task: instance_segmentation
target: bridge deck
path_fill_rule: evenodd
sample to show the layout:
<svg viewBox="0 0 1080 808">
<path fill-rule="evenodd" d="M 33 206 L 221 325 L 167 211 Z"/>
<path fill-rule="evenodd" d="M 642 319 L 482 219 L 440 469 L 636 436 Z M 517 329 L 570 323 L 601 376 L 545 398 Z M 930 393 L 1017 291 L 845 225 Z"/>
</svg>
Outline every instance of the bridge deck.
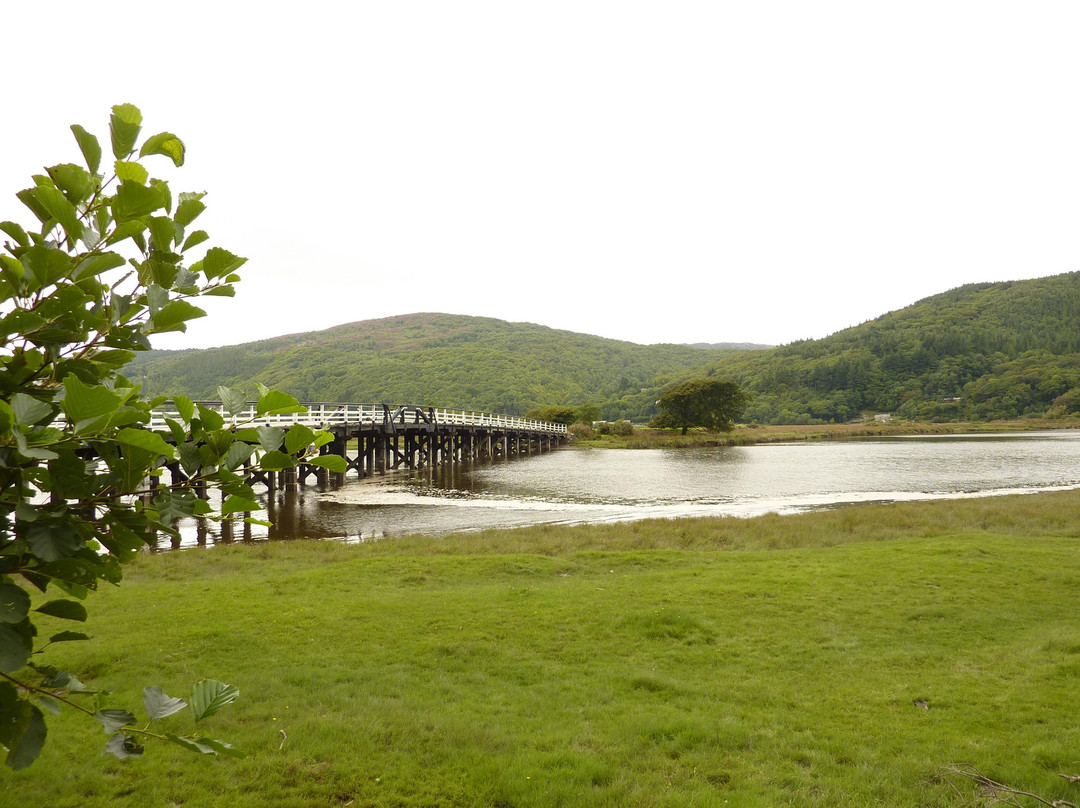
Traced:
<svg viewBox="0 0 1080 808">
<path fill-rule="evenodd" d="M 287 488 L 302 485 L 310 475 L 323 484 L 342 484 L 350 471 L 362 478 L 400 468 L 416 469 L 439 464 L 492 460 L 544 452 L 568 442 L 569 437 L 566 425 L 496 414 L 428 407 L 363 404 L 304 403 L 308 412 L 258 416 L 253 403 L 241 413 L 228 414 L 221 402 L 196 402 L 222 414 L 227 423 L 248 426 L 301 424 L 326 430 L 334 436 L 333 441 L 320 448 L 322 453 L 343 456 L 347 463 L 346 473 L 336 474 L 308 463 L 282 472 L 251 472 L 250 482 L 264 484 L 272 491 L 280 484 Z M 166 418 L 179 419 L 179 411 L 167 405 L 153 412 L 150 428 L 166 428 Z M 179 466 L 171 467 L 173 475 L 180 475 Z"/>
</svg>

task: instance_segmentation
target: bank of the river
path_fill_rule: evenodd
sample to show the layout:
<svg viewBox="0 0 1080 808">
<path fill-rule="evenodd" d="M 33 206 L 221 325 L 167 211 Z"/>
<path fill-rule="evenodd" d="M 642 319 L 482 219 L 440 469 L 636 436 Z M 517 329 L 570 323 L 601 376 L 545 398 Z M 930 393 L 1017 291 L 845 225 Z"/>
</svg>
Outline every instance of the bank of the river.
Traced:
<svg viewBox="0 0 1080 808">
<path fill-rule="evenodd" d="M 139 557 L 123 583 L 90 596 L 89 642 L 52 646 L 38 663 L 72 668 L 91 688 L 113 690 L 102 706 L 141 709 L 142 687 L 155 684 L 179 696 L 201 675 L 238 685 L 241 697 L 204 729 L 250 752 L 244 760 L 202 758 L 167 745 L 151 745 L 143 758 L 120 762 L 104 754 L 101 727 L 80 715 L 49 716 L 50 739 L 42 758 L 28 770 L 4 774 L 0 804 L 111 808 L 116 805 L 253 806 L 687 806 L 958 806 L 975 804 L 976 786 L 939 778 L 944 766 L 968 760 L 992 777 L 1055 798 L 1076 799 L 1076 787 L 1058 776 L 1076 772 L 1075 680 L 1080 642 L 1078 539 L 1080 491 L 1016 497 L 870 506 L 784 517 L 685 520 L 495 531 L 358 545 L 307 541 L 253 544 Z M 191 722 L 179 715 L 166 720 L 185 732 Z"/>
<path fill-rule="evenodd" d="M 899 422 L 808 425 L 759 426 L 737 425 L 733 431 L 726 433 L 695 429 L 682 436 L 677 430 L 659 430 L 637 427 L 630 436 L 602 435 L 598 434 L 591 438 L 576 438 L 573 445 L 610 448 L 648 449 L 711 446 L 744 446 L 769 443 L 810 440 L 839 440 L 863 437 L 913 435 L 976 434 L 1080 428 L 1078 419 L 1024 419 L 1008 421 L 939 423 Z"/>
</svg>

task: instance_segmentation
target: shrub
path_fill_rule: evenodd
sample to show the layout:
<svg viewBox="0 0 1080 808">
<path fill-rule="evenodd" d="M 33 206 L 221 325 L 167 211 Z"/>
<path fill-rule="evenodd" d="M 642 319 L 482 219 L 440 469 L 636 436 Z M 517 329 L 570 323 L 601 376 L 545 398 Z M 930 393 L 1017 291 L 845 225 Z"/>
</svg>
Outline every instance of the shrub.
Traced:
<svg viewBox="0 0 1080 808">
<path fill-rule="evenodd" d="M 569 426 L 568 431 L 575 439 L 593 439 L 597 433 L 591 425 L 583 422 L 579 422 Z"/>
</svg>

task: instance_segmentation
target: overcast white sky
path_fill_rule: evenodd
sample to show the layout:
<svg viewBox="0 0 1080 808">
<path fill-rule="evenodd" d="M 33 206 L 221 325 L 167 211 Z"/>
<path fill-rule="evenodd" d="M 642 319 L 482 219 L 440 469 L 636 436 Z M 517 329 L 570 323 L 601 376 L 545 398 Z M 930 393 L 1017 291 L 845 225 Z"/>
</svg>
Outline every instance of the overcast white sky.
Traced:
<svg viewBox="0 0 1080 808">
<path fill-rule="evenodd" d="M 206 190 L 208 210 L 198 222 L 217 244 L 249 258 L 236 298 L 208 305 L 211 315 L 154 347 L 206 347 L 417 311 L 441 311 L 529 322 L 641 343 L 747 341 L 775 344 L 825 335 L 964 283 L 1046 276 L 1080 268 L 1080 2 L 919 1 L 545 2 L 150 2 L 6 0 L 0 9 L 5 77 L 0 128 L 0 220 L 34 221 L 14 197 L 44 165 L 82 161 L 68 125 L 79 122 L 106 142 L 110 105 L 131 102 L 144 111 L 144 135 L 171 130 L 188 144 L 188 164 L 171 173 L 163 157 L 153 166 L 179 190 Z"/>
</svg>

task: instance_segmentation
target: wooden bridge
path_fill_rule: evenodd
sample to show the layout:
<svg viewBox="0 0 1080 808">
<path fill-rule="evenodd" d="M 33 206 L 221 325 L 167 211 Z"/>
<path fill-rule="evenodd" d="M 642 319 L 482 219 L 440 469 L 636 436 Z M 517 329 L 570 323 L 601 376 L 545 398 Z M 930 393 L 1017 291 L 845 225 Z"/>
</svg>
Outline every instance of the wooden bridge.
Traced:
<svg viewBox="0 0 1080 808">
<path fill-rule="evenodd" d="M 338 474 L 306 463 L 282 472 L 253 472 L 250 483 L 264 483 L 271 492 L 279 487 L 292 488 L 302 484 L 312 475 L 322 484 L 341 485 L 350 471 L 363 478 L 398 468 L 420 469 L 428 466 L 523 456 L 544 452 L 569 442 L 567 425 L 488 413 L 406 405 L 307 403 L 307 412 L 256 416 L 254 404 L 246 411 L 229 416 L 220 402 L 197 402 L 221 413 L 226 421 L 251 426 L 267 425 L 285 427 L 298 423 L 330 432 L 335 439 L 320 449 L 321 453 L 339 455 L 347 461 L 347 472 Z M 167 407 L 154 412 L 150 428 L 164 428 L 168 419 L 179 415 Z"/>
</svg>

